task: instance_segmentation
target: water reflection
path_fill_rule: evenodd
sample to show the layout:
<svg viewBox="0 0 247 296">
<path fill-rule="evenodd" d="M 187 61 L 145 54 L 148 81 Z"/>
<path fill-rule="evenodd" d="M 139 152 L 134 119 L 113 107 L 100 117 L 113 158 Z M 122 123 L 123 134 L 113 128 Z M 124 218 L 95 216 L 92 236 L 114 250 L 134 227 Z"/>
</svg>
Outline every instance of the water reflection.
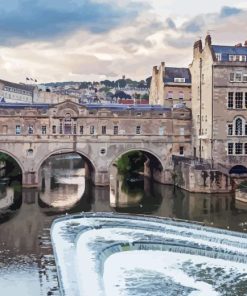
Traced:
<svg viewBox="0 0 247 296">
<path fill-rule="evenodd" d="M 0 283 L 1 295 L 20 295 L 31 296 L 46 295 L 49 291 L 56 295 L 57 288 L 55 265 L 50 244 L 49 230 L 52 220 L 62 214 L 95 211 L 107 212 L 111 211 L 142 214 L 149 214 L 166 217 L 171 217 L 202 222 L 206 224 L 241 231 L 246 231 L 247 225 L 247 210 L 240 208 L 235 203 L 232 196 L 228 194 L 215 195 L 199 194 L 194 194 L 168 186 L 161 185 L 143 177 L 131 176 L 124 178 L 118 175 L 116 171 L 111 174 L 111 184 L 110 188 L 94 187 L 85 177 L 84 161 L 76 155 L 52 157 L 44 165 L 41 173 L 43 181 L 40 189 L 22 189 L 20 182 L 14 181 L 0 184 Z"/>
</svg>

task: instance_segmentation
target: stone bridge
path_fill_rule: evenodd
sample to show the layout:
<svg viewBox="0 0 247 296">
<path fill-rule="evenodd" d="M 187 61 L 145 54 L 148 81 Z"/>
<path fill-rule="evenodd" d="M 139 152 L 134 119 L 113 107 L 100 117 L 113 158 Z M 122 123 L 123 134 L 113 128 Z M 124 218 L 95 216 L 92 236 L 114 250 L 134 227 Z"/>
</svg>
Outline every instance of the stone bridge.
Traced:
<svg viewBox="0 0 247 296">
<path fill-rule="evenodd" d="M 146 106 L 92 105 L 80 105 L 69 101 L 54 105 L 35 104 L 31 105 L 19 104 L 10 104 L 4 103 L 0 104 L 0 151 L 7 154 L 15 159 L 21 168 L 23 186 L 30 187 L 38 187 L 40 183 L 40 169 L 42 165 L 50 156 L 60 154 L 75 152 L 82 156 L 87 162 L 91 177 L 95 185 L 104 186 L 109 184 L 111 165 L 122 155 L 130 151 L 137 150 L 145 152 L 149 161 L 146 166 L 146 174 L 152 174 L 159 181 L 167 184 L 172 183 L 172 172 L 173 168 L 172 155 L 180 155 L 189 156 L 191 152 L 191 111 L 186 108 L 169 109 L 158 106 Z M 147 166 L 154 163 L 153 167 Z"/>
</svg>

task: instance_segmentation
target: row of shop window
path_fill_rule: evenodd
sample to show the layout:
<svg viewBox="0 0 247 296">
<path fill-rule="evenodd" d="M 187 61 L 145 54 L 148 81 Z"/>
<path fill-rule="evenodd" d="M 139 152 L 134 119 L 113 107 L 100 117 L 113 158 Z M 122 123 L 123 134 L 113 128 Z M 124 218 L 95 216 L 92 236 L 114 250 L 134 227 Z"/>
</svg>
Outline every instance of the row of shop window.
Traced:
<svg viewBox="0 0 247 296">
<path fill-rule="evenodd" d="M 77 126 L 75 123 L 73 126 L 64 124 L 59 126 L 59 134 L 77 134 Z M 27 130 L 28 132 L 28 134 L 34 134 L 34 127 L 33 125 L 29 125 Z M 119 126 L 113 126 L 113 133 L 114 135 L 118 135 L 119 133 Z M 43 135 L 47 134 L 47 126 L 41 126 L 41 134 Z M 101 133 L 102 135 L 106 135 L 107 134 L 107 130 L 106 126 L 102 126 L 101 129 Z M 90 126 L 89 129 L 89 134 L 93 135 L 94 133 L 95 135 L 95 126 Z M 20 135 L 21 133 L 21 127 L 20 125 L 16 125 L 16 135 Z M 85 133 L 84 126 L 79 126 L 79 134 L 83 135 Z M 141 126 L 136 126 L 135 133 L 137 134 L 141 134 Z M 54 125 L 52 127 L 52 134 L 57 134 L 57 127 L 58 126 Z"/>
</svg>

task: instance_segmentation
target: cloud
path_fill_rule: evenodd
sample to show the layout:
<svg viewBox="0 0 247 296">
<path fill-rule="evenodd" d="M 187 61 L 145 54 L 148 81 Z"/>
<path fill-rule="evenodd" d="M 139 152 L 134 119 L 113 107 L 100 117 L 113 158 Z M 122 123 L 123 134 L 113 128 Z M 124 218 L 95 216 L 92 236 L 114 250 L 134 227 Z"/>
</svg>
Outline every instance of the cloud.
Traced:
<svg viewBox="0 0 247 296">
<path fill-rule="evenodd" d="M 46 0 L 14 0 L 11 6 L 4 1 L 0 3 L 0 44 L 16 44 L 24 42 L 28 40 L 45 40 L 57 37 L 82 28 L 93 33 L 101 33 L 106 32 L 126 22 L 134 19 L 138 15 L 140 8 L 133 4 L 126 6 L 116 4 L 112 5 L 108 3 L 104 2 L 97 3 L 92 0 L 54 0 L 50 1 Z"/>
<path fill-rule="evenodd" d="M 226 6 L 222 7 L 220 14 L 220 17 L 223 18 L 233 16 L 238 14 L 242 12 L 243 12 L 243 10 L 235 7 L 231 7 Z"/>
</svg>

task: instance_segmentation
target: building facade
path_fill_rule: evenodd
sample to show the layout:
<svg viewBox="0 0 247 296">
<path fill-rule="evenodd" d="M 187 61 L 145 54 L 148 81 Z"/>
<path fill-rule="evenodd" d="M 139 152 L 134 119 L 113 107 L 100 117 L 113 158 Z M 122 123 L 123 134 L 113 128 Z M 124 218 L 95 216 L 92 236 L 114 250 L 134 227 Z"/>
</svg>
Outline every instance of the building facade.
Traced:
<svg viewBox="0 0 247 296">
<path fill-rule="evenodd" d="M 237 165 L 236 173 L 241 172 L 241 165 L 243 172 L 247 173 L 247 73 L 247 43 L 234 46 L 229 46 L 213 45 L 209 34 L 206 38 L 204 48 L 201 39 L 194 44 L 193 60 L 190 68 L 192 79 L 192 123 L 193 127 L 192 134 L 192 147 L 194 156 L 201 159 L 207 160 L 211 163 L 213 167 L 220 166 L 224 167 L 228 170 Z"/>
<path fill-rule="evenodd" d="M 2 101 L 9 103 L 32 103 L 37 100 L 38 94 L 38 88 L 35 86 L 28 85 L 24 84 L 19 84 L 2 80 L 0 80 L 0 96 Z"/>
<path fill-rule="evenodd" d="M 191 77 L 190 72 L 188 68 L 184 68 L 166 67 L 164 62 L 162 62 L 158 70 L 157 66 L 153 67 L 153 71 L 152 76 L 150 88 L 149 103 L 153 105 L 157 104 L 162 105 L 167 107 L 171 107 L 177 104 L 182 103 L 187 107 L 191 108 Z"/>
</svg>

